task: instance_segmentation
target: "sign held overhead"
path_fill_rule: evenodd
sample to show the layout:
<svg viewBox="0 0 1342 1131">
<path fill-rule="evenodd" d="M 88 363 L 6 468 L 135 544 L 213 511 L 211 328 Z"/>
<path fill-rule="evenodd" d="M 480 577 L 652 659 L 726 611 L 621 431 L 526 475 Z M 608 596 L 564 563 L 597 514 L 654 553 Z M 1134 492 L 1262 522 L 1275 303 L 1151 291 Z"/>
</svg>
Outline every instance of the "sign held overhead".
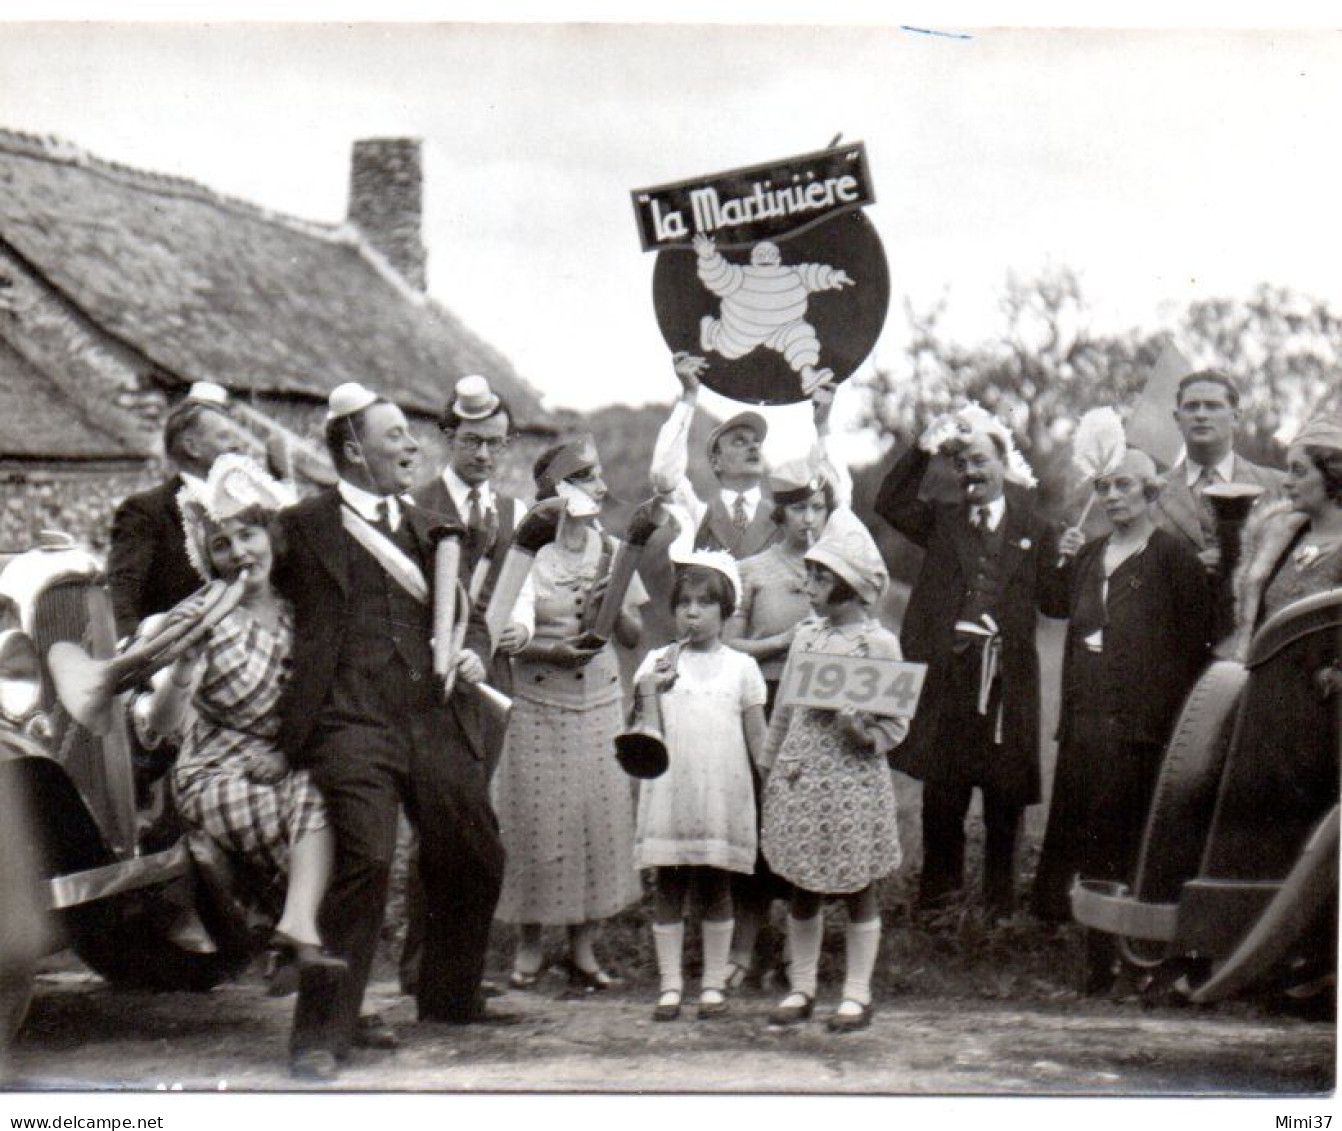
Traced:
<svg viewBox="0 0 1342 1131">
<path fill-rule="evenodd" d="M 670 349 L 703 355 L 709 363 L 702 380 L 715 391 L 735 400 L 761 404 L 787 404 L 807 398 L 818 386 L 844 381 L 870 353 L 883 325 L 889 297 L 888 271 L 878 235 L 860 209 L 875 201 L 864 145 L 859 142 L 787 159 L 632 192 L 643 250 L 659 253 L 654 275 L 654 302 L 660 329 Z"/>
</svg>

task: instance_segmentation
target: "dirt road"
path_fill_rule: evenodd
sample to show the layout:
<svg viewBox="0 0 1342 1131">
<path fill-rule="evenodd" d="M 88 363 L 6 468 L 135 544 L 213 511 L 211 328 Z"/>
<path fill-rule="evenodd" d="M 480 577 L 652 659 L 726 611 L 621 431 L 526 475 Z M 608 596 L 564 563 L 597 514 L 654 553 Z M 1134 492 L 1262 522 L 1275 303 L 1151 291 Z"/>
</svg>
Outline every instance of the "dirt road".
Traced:
<svg viewBox="0 0 1342 1131">
<path fill-rule="evenodd" d="M 729 1018 L 712 1021 L 651 1022 L 652 990 L 642 989 L 576 1002 L 557 1000 L 558 984 L 541 993 L 508 993 L 492 1005 L 517 1017 L 514 1024 L 453 1029 L 414 1025 L 413 1002 L 395 995 L 391 983 L 376 983 L 369 1002 L 400 1028 L 405 1043 L 396 1053 L 357 1053 L 335 1087 L 360 1090 L 500 1091 L 620 1091 L 1038 1094 L 1316 1093 L 1333 1087 L 1336 1026 L 1297 1019 L 1065 999 L 1024 1008 L 1007 1004 L 903 996 L 884 1000 L 869 1031 L 839 1036 L 825 1032 L 820 1006 L 816 1020 L 795 1030 L 772 1031 L 764 1023 L 774 996 L 750 992 L 734 1000 Z M 82 973 L 59 973 L 41 982 L 27 1027 L 12 1055 L 16 1086 L 31 1089 L 180 1088 L 187 1090 L 287 1090 L 293 1086 L 284 1071 L 284 1047 L 292 1001 L 267 999 L 256 982 L 225 986 L 206 996 L 118 992 Z"/>
</svg>

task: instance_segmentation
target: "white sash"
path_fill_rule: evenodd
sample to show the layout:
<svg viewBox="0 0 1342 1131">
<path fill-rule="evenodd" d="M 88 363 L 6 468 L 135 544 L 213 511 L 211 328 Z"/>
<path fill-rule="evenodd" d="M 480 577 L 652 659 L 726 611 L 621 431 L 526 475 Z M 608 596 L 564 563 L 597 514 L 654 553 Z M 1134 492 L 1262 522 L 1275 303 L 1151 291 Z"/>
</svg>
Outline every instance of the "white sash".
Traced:
<svg viewBox="0 0 1342 1131">
<path fill-rule="evenodd" d="M 428 605 L 430 601 L 430 589 L 420 567 L 383 534 L 347 505 L 341 505 L 342 527 L 371 554 L 393 579 L 414 599 L 421 604 Z"/>
</svg>

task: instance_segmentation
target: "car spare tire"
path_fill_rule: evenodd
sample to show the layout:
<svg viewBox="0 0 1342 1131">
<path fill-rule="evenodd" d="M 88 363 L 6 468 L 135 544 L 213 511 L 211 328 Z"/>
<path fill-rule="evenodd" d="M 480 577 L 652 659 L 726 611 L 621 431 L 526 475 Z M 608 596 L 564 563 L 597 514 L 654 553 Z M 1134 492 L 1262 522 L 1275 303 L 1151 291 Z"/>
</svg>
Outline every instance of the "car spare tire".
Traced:
<svg viewBox="0 0 1342 1131">
<path fill-rule="evenodd" d="M 1140 902 L 1157 904 L 1178 902 L 1184 884 L 1196 876 L 1205 846 L 1233 730 L 1236 708 L 1249 674 L 1244 665 L 1233 660 L 1214 662 L 1192 688 L 1180 712 L 1161 765 L 1140 850 L 1133 889 Z M 1156 962 L 1165 954 L 1163 944 L 1126 939 L 1124 950 L 1133 961 Z"/>
</svg>

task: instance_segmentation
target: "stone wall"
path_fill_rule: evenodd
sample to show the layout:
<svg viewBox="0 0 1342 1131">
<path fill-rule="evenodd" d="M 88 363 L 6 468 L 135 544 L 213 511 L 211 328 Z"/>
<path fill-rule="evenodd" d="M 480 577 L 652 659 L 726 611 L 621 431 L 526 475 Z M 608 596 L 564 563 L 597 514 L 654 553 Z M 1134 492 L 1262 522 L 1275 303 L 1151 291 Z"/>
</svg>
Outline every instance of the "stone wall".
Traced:
<svg viewBox="0 0 1342 1131">
<path fill-rule="evenodd" d="M 113 511 L 123 498 L 161 482 L 168 470 L 161 462 L 106 464 L 35 464 L 0 461 L 0 553 L 20 551 L 35 544 L 39 530 L 60 529 L 100 552 L 107 548 Z M 260 396 L 247 403 L 320 447 L 324 405 Z M 502 490 L 529 501 L 534 493 L 530 468 L 547 441 L 524 436 L 509 446 L 496 482 Z M 416 416 L 410 421 L 421 446 L 421 481 L 431 478 L 446 460 L 442 435 L 431 418 Z"/>
<path fill-rule="evenodd" d="M 56 468 L 0 466 L 0 552 L 19 552 L 35 545 L 39 531 L 48 529 L 64 531 L 99 552 L 107 550 L 112 514 L 121 500 L 160 481 L 161 471 L 154 466 L 101 468 Z"/>
</svg>

